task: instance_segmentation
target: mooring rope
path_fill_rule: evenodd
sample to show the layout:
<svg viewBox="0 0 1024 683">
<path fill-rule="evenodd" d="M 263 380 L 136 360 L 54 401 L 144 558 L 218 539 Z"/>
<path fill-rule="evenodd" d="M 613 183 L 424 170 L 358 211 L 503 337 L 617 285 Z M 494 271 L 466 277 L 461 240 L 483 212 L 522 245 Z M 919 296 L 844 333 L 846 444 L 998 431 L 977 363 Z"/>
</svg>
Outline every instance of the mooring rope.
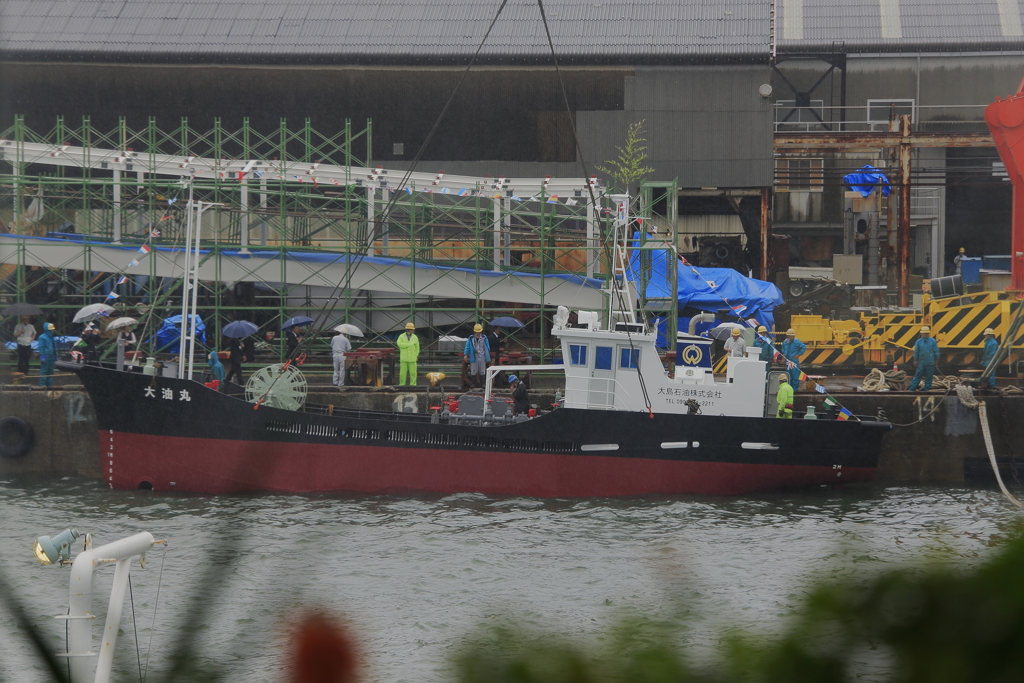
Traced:
<svg viewBox="0 0 1024 683">
<path fill-rule="evenodd" d="M 984 440 L 990 463 L 1001 491 L 1010 502 L 1019 508 L 1024 508 L 1024 505 L 1009 492 L 1002 479 L 996 460 L 987 415 L 986 404 L 982 401 L 976 403 L 981 424 Z"/>
</svg>

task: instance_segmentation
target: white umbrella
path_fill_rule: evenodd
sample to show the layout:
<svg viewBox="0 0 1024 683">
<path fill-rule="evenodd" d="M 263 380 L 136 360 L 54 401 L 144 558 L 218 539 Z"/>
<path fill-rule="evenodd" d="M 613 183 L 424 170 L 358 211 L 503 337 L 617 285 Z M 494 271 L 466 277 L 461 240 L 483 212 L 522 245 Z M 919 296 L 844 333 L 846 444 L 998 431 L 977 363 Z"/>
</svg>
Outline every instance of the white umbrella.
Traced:
<svg viewBox="0 0 1024 683">
<path fill-rule="evenodd" d="M 725 322 L 708 331 L 709 335 L 716 340 L 721 340 L 728 339 L 731 335 L 733 329 L 738 329 L 742 332 L 747 329 L 751 329 L 744 325 L 739 323 Z"/>
<path fill-rule="evenodd" d="M 124 328 L 138 323 L 136 319 L 129 317 L 121 317 L 112 321 L 105 329 L 110 330 Z"/>
<path fill-rule="evenodd" d="M 93 304 L 84 307 L 77 312 L 72 321 L 76 323 L 90 321 L 98 318 L 107 316 L 110 312 L 115 311 L 113 307 L 106 304 Z"/>
<path fill-rule="evenodd" d="M 354 324 L 341 324 L 333 328 L 335 331 L 355 337 L 364 337 L 363 332 L 357 327 Z"/>
</svg>

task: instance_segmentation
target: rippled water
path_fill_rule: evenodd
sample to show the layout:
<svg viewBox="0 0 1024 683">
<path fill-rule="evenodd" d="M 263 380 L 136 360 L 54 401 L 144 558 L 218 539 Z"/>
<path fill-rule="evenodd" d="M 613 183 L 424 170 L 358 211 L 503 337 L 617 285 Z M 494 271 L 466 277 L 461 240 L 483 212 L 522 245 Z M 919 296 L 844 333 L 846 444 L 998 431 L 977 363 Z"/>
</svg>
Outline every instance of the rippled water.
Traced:
<svg viewBox="0 0 1024 683">
<path fill-rule="evenodd" d="M 67 610 L 69 569 L 39 566 L 29 550 L 33 538 L 72 526 L 93 533 L 98 545 L 144 530 L 169 541 L 165 557 L 159 549 L 150 554 L 146 569 L 133 568 L 134 603 L 142 658 L 148 649 L 158 579 L 162 584 L 152 640 L 151 669 L 161 669 L 176 621 L 187 611 L 187 598 L 197 590 L 206 553 L 227 543 L 235 529 L 242 532 L 210 616 L 199 632 L 204 657 L 231 664 L 235 679 L 278 681 L 284 664 L 283 621 L 301 605 L 325 607 L 349 618 L 362 638 L 370 681 L 450 681 L 446 663 L 468 632 L 509 615 L 525 626 L 583 638 L 599 635 L 625 615 L 640 613 L 672 620 L 681 614 L 680 645 L 699 660 L 714 657 L 722 629 L 731 626 L 766 634 L 776 633 L 814 579 L 861 580 L 873 573 L 927 557 L 969 567 L 991 554 L 1017 516 L 994 490 L 933 487 L 867 487 L 733 498 L 672 497 L 559 501 L 462 495 L 439 497 L 186 496 L 107 490 L 89 480 L 42 483 L 0 482 L 1 570 L 58 651 L 64 650 L 64 623 L 51 618 Z M 4 611 L 0 615 L 0 675 L 14 681 L 39 681 L 46 677 Z M 116 671 L 138 674 L 130 608 L 126 606 Z M 113 570 L 102 570 L 94 611 L 104 616 Z"/>
</svg>

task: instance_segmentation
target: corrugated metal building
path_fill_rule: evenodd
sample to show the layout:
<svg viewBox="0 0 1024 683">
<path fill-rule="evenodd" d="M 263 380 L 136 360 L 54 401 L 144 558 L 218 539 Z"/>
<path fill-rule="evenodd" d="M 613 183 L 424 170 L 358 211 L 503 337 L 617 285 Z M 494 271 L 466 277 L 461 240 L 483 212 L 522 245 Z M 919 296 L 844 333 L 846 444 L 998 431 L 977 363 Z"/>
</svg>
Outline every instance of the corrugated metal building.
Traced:
<svg viewBox="0 0 1024 683">
<path fill-rule="evenodd" d="M 537 2 L 510 0 L 495 22 L 500 3 L 475 0 L 244 0 L 198 0 L 173 4 L 155 0 L 5 0 L 0 6 L 0 122 L 25 113 L 29 125 L 46 129 L 59 114 L 71 123 L 84 114 L 113 128 L 119 115 L 140 123 L 151 115 L 170 123 L 183 116 L 200 126 L 218 116 L 228 124 L 248 117 L 253 128 L 273 129 L 281 118 L 309 119 L 318 130 L 338 130 L 344 119 L 373 119 L 374 157 L 378 162 L 399 167 L 414 156 L 479 46 L 478 58 L 423 156 L 425 168 L 477 175 L 578 175 L 581 171 L 571 138 L 570 123 Z M 848 130 L 851 121 L 883 123 L 893 102 L 914 112 L 915 124 L 980 121 L 980 105 L 1013 91 L 1024 72 L 1023 0 L 844 0 L 549 0 L 544 6 L 584 157 L 590 163 L 612 158 L 628 123 L 645 119 L 653 180 L 678 181 L 682 215 L 739 214 L 748 236 L 755 227 L 760 190 L 778 183 L 772 143 L 776 130 Z M 833 236 L 843 203 L 836 175 L 861 158 L 822 160 L 823 181 L 816 187 L 789 192 L 774 208 L 779 230 Z M 917 160 L 945 172 L 946 150 L 932 150 Z"/>
</svg>

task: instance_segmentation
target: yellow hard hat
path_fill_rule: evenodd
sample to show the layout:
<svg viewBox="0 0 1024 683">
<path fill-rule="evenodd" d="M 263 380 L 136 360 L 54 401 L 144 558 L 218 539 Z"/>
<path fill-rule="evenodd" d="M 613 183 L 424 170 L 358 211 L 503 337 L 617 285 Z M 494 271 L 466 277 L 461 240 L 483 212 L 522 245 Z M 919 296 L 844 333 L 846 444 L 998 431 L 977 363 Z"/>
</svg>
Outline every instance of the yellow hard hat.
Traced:
<svg viewBox="0 0 1024 683">
<path fill-rule="evenodd" d="M 965 253 L 965 248 L 961 247 L 960 249 L 959 247 L 959 253 Z"/>
<path fill-rule="evenodd" d="M 474 328 L 474 332 L 482 332 L 484 327 L 480 324 L 475 324 L 473 330 Z"/>
<path fill-rule="evenodd" d="M 993 328 L 987 328 L 983 331 L 985 335 L 995 335 L 995 332 Z"/>
<path fill-rule="evenodd" d="M 732 336 L 736 337 L 740 336 L 741 332 L 739 328 L 732 328 L 731 333 Z"/>
<path fill-rule="evenodd" d="M 756 330 L 757 333 L 762 333 L 767 332 L 767 331 L 766 327 L 762 325 L 763 326 L 759 326 Z"/>
<path fill-rule="evenodd" d="M 924 334 L 929 333 L 930 333 L 930 327 L 928 326 L 924 326 L 920 329 L 920 333 Z"/>
<path fill-rule="evenodd" d="M 795 336 L 796 334 L 795 330 L 793 328 L 789 328 L 786 332 L 787 336 Z"/>
<path fill-rule="evenodd" d="M 789 379 L 788 375 L 784 374 L 779 377 L 779 381 L 782 382 L 787 382 L 790 380 Z"/>
<path fill-rule="evenodd" d="M 408 330 L 415 330 L 415 326 L 412 322 L 408 322 L 407 324 L 406 322 L 405 329 Z"/>
</svg>

